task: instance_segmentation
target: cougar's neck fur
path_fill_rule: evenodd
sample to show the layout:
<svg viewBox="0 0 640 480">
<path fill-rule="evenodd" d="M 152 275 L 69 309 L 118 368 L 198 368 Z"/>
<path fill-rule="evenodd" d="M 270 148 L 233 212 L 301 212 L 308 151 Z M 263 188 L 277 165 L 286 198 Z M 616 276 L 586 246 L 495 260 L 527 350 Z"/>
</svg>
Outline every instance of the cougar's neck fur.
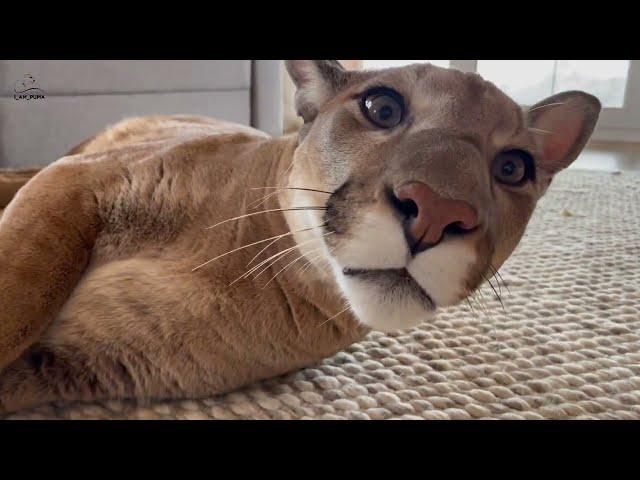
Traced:
<svg viewBox="0 0 640 480">
<path fill-rule="evenodd" d="M 278 286 L 287 305 L 292 325 L 304 336 L 317 336 L 318 344 L 337 345 L 343 347 L 363 337 L 369 330 L 358 322 L 350 311 L 345 310 L 346 304 L 323 256 L 321 235 L 328 232 L 321 228 L 311 228 L 323 224 L 324 210 L 301 211 L 297 210 L 250 215 L 265 210 L 288 209 L 312 205 L 324 207 L 328 194 L 303 192 L 285 189 L 289 187 L 319 189 L 311 177 L 307 177 L 304 155 L 300 158 L 295 155 L 298 144 L 297 133 L 282 137 L 263 141 L 253 151 L 248 147 L 246 176 L 238 175 L 233 179 L 242 198 L 235 211 L 227 209 L 231 217 L 246 215 L 250 216 L 216 227 L 205 235 L 215 234 L 216 228 L 235 229 L 236 233 L 235 239 L 229 250 L 290 232 L 298 232 L 281 238 L 271 245 L 269 240 L 246 249 L 252 256 L 263 248 L 267 247 L 251 266 L 255 266 L 260 261 L 287 249 L 292 250 L 261 274 L 258 280 L 252 282 L 256 291 L 252 301 L 260 302 L 260 288 L 270 280 Z M 271 195 L 268 200 L 257 207 L 255 202 L 267 195 Z M 286 187 L 276 193 L 274 187 Z M 262 270 L 264 266 L 254 271 L 254 275 Z M 245 280 L 241 280 L 230 287 L 234 287 Z M 214 264 L 208 268 L 217 268 Z"/>
</svg>

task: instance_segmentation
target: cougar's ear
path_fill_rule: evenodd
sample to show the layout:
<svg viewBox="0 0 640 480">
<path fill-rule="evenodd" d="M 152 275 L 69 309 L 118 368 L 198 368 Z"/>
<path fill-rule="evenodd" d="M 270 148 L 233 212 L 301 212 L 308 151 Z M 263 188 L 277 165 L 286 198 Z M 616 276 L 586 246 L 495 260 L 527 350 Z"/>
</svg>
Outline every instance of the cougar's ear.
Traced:
<svg viewBox="0 0 640 480">
<path fill-rule="evenodd" d="M 531 107 L 527 113 L 527 120 L 528 126 L 533 132 L 538 142 L 538 157 L 539 167 L 548 173 L 553 174 L 567 167 L 575 160 L 582 150 L 593 132 L 601 109 L 600 101 L 592 95 L 579 91 L 568 91 L 551 96 Z"/>
<path fill-rule="evenodd" d="M 286 67 L 297 89 L 295 96 L 295 104 L 298 115 L 303 118 L 304 122 L 308 123 L 314 120 L 322 106 L 346 85 L 349 74 L 337 60 L 286 60 Z"/>
</svg>

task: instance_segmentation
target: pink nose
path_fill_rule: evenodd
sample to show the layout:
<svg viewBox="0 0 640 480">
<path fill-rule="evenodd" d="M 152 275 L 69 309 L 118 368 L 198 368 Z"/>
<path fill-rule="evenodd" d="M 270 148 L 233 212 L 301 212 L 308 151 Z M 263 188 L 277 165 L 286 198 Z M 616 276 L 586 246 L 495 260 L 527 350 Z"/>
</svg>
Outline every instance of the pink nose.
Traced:
<svg viewBox="0 0 640 480">
<path fill-rule="evenodd" d="M 404 184 L 395 190 L 395 195 L 402 204 L 410 208 L 402 208 L 408 216 L 405 232 L 412 251 L 414 254 L 425 250 L 436 245 L 440 242 L 445 231 L 456 234 L 464 233 L 473 229 L 478 225 L 478 216 L 474 208 L 468 203 L 464 201 L 445 198 L 441 196 L 424 183 L 416 181 Z"/>
</svg>

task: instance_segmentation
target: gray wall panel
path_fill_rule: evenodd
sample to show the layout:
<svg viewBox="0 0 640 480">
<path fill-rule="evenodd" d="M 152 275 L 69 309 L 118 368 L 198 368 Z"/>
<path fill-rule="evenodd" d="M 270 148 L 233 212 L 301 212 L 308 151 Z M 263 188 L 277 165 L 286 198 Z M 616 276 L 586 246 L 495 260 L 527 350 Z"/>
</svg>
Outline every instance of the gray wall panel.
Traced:
<svg viewBox="0 0 640 480">
<path fill-rule="evenodd" d="M 127 117 L 158 114 L 186 114 L 205 115 L 249 125 L 251 118 L 249 89 L 236 91 L 144 94 L 58 97 L 49 96 L 42 100 L 23 101 L 10 98 L 0 98 L 0 167 L 28 167 L 48 164 L 65 154 L 69 149 L 97 133 L 108 125 Z"/>
<path fill-rule="evenodd" d="M 110 60 L 106 61 L 90 60 L 13 60 L 0 62 L 0 96 L 13 96 L 16 83 L 23 80 L 26 74 L 31 74 L 37 85 L 44 90 L 46 95 L 55 95 L 133 93 L 175 91 L 205 91 L 250 88 L 251 76 L 251 60 L 245 60 L 168 61 L 158 60 Z"/>
</svg>

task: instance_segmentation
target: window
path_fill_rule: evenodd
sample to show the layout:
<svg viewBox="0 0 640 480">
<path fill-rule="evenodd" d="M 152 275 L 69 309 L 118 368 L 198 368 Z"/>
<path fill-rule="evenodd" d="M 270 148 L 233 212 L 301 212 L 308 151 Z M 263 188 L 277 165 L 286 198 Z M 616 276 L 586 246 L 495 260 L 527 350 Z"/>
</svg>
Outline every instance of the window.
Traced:
<svg viewBox="0 0 640 480">
<path fill-rule="evenodd" d="M 478 60 L 477 65 L 477 72 L 488 80 L 494 83 L 519 103 L 530 105 L 550 95 L 568 90 L 583 90 L 593 94 L 599 98 L 605 108 L 624 108 L 625 96 L 630 60 Z"/>
</svg>

